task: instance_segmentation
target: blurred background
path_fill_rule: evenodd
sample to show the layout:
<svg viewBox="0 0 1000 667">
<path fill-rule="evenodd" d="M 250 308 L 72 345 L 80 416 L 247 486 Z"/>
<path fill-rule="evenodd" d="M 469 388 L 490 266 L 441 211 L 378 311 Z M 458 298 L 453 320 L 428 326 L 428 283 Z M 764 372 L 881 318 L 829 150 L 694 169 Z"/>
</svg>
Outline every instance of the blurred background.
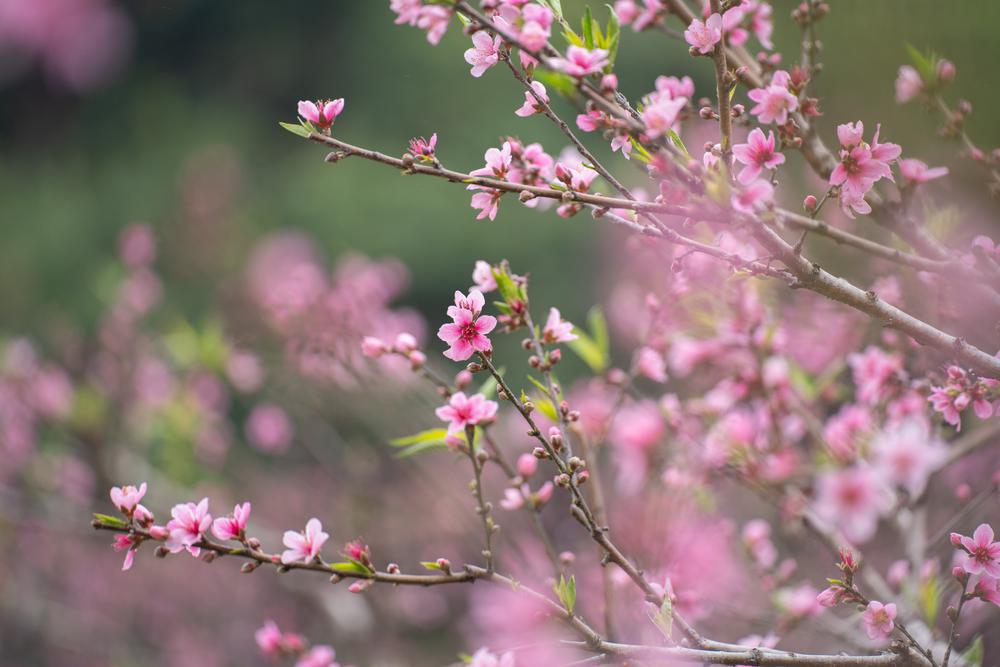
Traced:
<svg viewBox="0 0 1000 667">
<path fill-rule="evenodd" d="M 414 330 L 439 351 L 433 334 L 454 289 L 468 287 L 474 261 L 509 259 L 516 273 L 531 272 L 533 299 L 577 322 L 611 291 L 623 240 L 584 215 L 568 221 L 504 201 L 497 222 L 476 222 L 465 191 L 432 179 L 407 178 L 378 165 L 351 160 L 325 165 L 324 151 L 279 129 L 277 121 L 293 122 L 298 99 L 346 98 L 335 132 L 348 142 L 399 155 L 410 137 L 439 133 L 438 154 L 448 167 L 465 170 L 481 166 L 483 152 L 508 132 L 558 153 L 564 141 L 544 117 L 516 118 L 523 92 L 498 69 L 474 80 L 461 56 L 469 41 L 454 23 L 438 48 L 429 47 L 422 31 L 395 26 L 386 1 L 212 3 L 205 0 L 0 0 L 0 332 L 7 399 L 0 464 L 0 663 L 57 666 L 259 664 L 251 633 L 266 618 L 336 644 L 344 659 L 361 664 L 444 664 L 454 659 L 462 627 L 449 591 L 391 591 L 385 596 L 353 596 L 337 587 L 316 596 L 313 583 L 260 571 L 249 580 L 230 563 L 153 562 L 151 548 L 140 552 L 135 568 L 123 576 L 107 535 L 89 532 L 89 511 L 109 511 L 108 484 L 149 481 L 148 506 L 163 520 L 171 504 L 212 494 L 214 514 L 223 515 L 235 501 L 253 500 L 260 534 L 299 527 L 313 514 L 323 517 L 338 544 L 364 532 L 375 550 L 405 547 L 409 563 L 442 555 L 462 560 L 461 537 L 474 527 L 459 481 L 444 491 L 431 476 L 437 461 L 401 470 L 385 449 L 387 439 L 434 425 L 434 395 L 399 387 L 371 396 L 384 377 L 354 373 L 352 350 L 330 367 L 309 357 L 312 338 L 297 339 L 299 370 L 326 380 L 303 389 L 286 365 L 272 330 L 282 328 L 281 302 L 313 287 L 339 296 L 325 323 L 359 333 Z M 935 136 L 937 117 L 893 101 L 893 82 L 908 42 L 952 59 L 959 73 L 949 95 L 973 102 L 968 131 L 984 148 L 1000 144 L 1000 129 L 989 111 L 998 100 L 995 71 L 1000 3 L 963 3 L 961 13 L 934 0 L 839 0 L 819 27 L 824 69 L 815 86 L 823 106 L 822 132 L 832 142 L 834 124 L 862 119 L 913 157 L 949 166 L 958 177 L 933 187 L 972 214 L 950 227 L 957 238 L 988 229 L 985 175 Z M 699 96 L 713 93 L 710 64 L 661 34 L 626 32 L 617 69 L 623 92 L 637 100 L 660 74 L 692 75 Z M 41 429 L 11 406 L 20 381 L 51 380 L 36 390 L 61 427 Z M 796 59 L 800 33 L 788 17 L 795 2 L 775 2 L 775 47 Z M 127 414 L 115 406 L 137 388 L 121 379 L 138 369 L 147 392 Z M 429 528 L 406 514 L 414 498 L 446 517 Z M 323 276 L 295 275 L 290 286 L 267 280 L 304 259 Z M 569 17 L 582 15 L 583 0 L 562 0 Z M 798 196 L 823 190 L 803 176 Z M 834 265 L 836 252 L 820 244 L 817 256 Z M 839 265 L 864 282 L 865 266 Z M 574 358 L 563 372 L 570 378 L 584 369 Z"/>
</svg>

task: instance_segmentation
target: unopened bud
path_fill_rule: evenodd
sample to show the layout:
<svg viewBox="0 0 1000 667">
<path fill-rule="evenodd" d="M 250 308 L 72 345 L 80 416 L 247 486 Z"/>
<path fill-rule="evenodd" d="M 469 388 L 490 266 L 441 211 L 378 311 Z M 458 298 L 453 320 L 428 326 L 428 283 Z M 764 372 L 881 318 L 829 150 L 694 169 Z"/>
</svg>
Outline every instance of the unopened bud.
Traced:
<svg viewBox="0 0 1000 667">
<path fill-rule="evenodd" d="M 255 561 L 246 561 L 241 567 L 241 573 L 248 574 L 253 572 L 259 567 L 259 563 Z"/>
<path fill-rule="evenodd" d="M 813 195 L 809 195 L 804 198 L 803 203 L 803 207 L 806 211 L 810 213 L 814 212 L 817 208 L 818 204 L 818 199 Z"/>
<path fill-rule="evenodd" d="M 329 579 L 329 583 L 334 584 L 338 584 L 343 578 L 340 574 L 334 573 L 336 574 L 331 575 Z"/>
<path fill-rule="evenodd" d="M 709 106 L 704 106 L 699 109 L 699 115 L 701 119 L 706 120 L 712 120 L 718 118 L 716 112 Z"/>
<path fill-rule="evenodd" d="M 579 410 L 570 410 L 566 416 L 567 420 L 571 422 L 575 422 L 579 420 L 581 416 Z"/>
<path fill-rule="evenodd" d="M 953 62 L 947 59 L 943 59 L 938 62 L 937 69 L 937 78 L 940 83 L 949 83 L 955 79 L 956 73 L 956 68 Z"/>
<path fill-rule="evenodd" d="M 529 365 L 534 368 L 538 368 L 541 363 L 541 359 L 537 355 L 533 355 L 529 357 Z"/>
<path fill-rule="evenodd" d="M 215 551 L 207 550 L 201 554 L 201 559 L 206 563 L 211 563 L 217 558 L 218 554 Z"/>
<path fill-rule="evenodd" d="M 395 563 L 388 563 L 386 570 L 389 574 L 397 574 L 401 572 L 399 565 Z"/>
<path fill-rule="evenodd" d="M 530 201 L 536 198 L 536 195 L 526 190 L 522 190 L 519 195 L 519 202 L 525 203 Z"/>
<path fill-rule="evenodd" d="M 549 454 L 544 448 L 540 447 L 535 447 L 532 451 L 532 455 L 537 459 L 545 460 L 549 458 Z"/>
<path fill-rule="evenodd" d="M 590 475 L 589 471 L 584 469 L 577 473 L 577 481 L 578 485 L 585 484 L 589 479 Z"/>
<path fill-rule="evenodd" d="M 439 569 L 446 573 L 451 574 L 451 564 L 449 560 L 445 558 L 439 558 L 436 562 Z"/>
<path fill-rule="evenodd" d="M 553 481 L 557 486 L 567 488 L 570 484 L 570 476 L 564 473 L 556 476 Z"/>
<path fill-rule="evenodd" d="M 553 365 L 559 363 L 561 360 L 561 349 L 557 348 L 548 353 L 548 362 Z"/>
<path fill-rule="evenodd" d="M 559 559 L 562 564 L 567 566 L 573 564 L 576 558 L 574 553 L 570 551 L 564 551 L 559 554 Z"/>
<path fill-rule="evenodd" d="M 473 379 L 472 373 L 467 370 L 463 370 L 456 374 L 454 382 L 457 388 L 461 390 L 470 385 Z"/>
<path fill-rule="evenodd" d="M 477 363 L 472 362 L 466 366 L 466 370 L 471 373 L 477 373 L 483 371 L 483 366 Z"/>
<path fill-rule="evenodd" d="M 522 406 L 525 412 L 530 413 L 535 410 L 535 406 L 533 402 L 527 399 Z"/>
<path fill-rule="evenodd" d="M 569 467 L 572 472 L 586 466 L 583 460 L 576 456 L 572 456 L 567 462 Z"/>
<path fill-rule="evenodd" d="M 166 547 L 162 546 L 158 546 L 154 552 L 155 557 L 160 558 L 165 558 L 170 552 Z"/>
</svg>

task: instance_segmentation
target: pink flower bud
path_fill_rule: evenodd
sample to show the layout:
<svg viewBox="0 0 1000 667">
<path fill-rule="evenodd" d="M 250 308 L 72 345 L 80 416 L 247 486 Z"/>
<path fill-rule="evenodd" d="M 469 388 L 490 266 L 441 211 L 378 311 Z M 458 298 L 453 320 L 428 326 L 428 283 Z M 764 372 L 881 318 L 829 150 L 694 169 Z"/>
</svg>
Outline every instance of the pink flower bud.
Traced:
<svg viewBox="0 0 1000 667">
<path fill-rule="evenodd" d="M 554 491 L 554 484 L 550 481 L 544 484 L 536 493 L 535 498 L 538 505 L 542 505 L 548 502 L 551 498 Z"/>
<path fill-rule="evenodd" d="M 538 465 L 538 459 L 530 453 L 521 454 L 517 461 L 517 471 L 522 477 L 527 478 L 531 476 L 536 472 Z"/>
<path fill-rule="evenodd" d="M 150 536 L 157 540 L 165 540 L 169 534 L 169 532 L 166 527 L 158 525 L 153 525 L 149 530 Z"/>
<path fill-rule="evenodd" d="M 962 548 L 962 535 L 955 532 L 951 532 L 949 538 L 951 543 L 954 547 L 958 548 Z"/>
<path fill-rule="evenodd" d="M 447 573 L 451 573 L 451 564 L 449 560 L 445 558 L 438 558 L 436 562 L 438 568 Z"/>
<path fill-rule="evenodd" d="M 955 488 L 955 496 L 958 501 L 964 504 L 970 499 L 972 492 L 971 485 L 964 483 Z"/>
<path fill-rule="evenodd" d="M 940 83 L 948 83 L 954 80 L 956 75 L 956 68 L 953 62 L 946 59 L 943 59 L 938 62 L 937 69 L 937 78 Z"/>
<path fill-rule="evenodd" d="M 460 390 L 464 389 L 471 384 L 473 377 L 472 373 L 467 370 L 463 370 L 456 374 L 454 382 L 457 388 Z"/>
<path fill-rule="evenodd" d="M 368 579 L 363 579 L 365 580 L 360 580 L 353 583 L 348 587 L 349 592 L 358 594 L 363 592 L 372 586 L 374 580 Z"/>
<path fill-rule="evenodd" d="M 388 347 L 384 342 L 379 339 L 374 337 L 367 336 L 363 338 L 361 346 L 363 355 L 369 358 L 378 358 L 388 352 Z"/>
<path fill-rule="evenodd" d="M 803 207 L 807 212 L 811 212 L 815 211 L 818 205 L 818 199 L 813 195 L 809 195 L 804 198 L 803 203 Z"/>
<path fill-rule="evenodd" d="M 411 334 L 403 332 L 396 337 L 394 345 L 396 350 L 405 354 L 410 352 L 416 349 L 418 345 L 416 338 Z"/>
<path fill-rule="evenodd" d="M 603 76 L 601 80 L 601 90 L 606 93 L 611 93 L 618 89 L 618 80 L 615 74 L 611 73 Z"/>
<path fill-rule="evenodd" d="M 427 359 L 426 355 L 421 350 L 415 350 L 410 352 L 408 356 L 412 369 L 417 370 L 422 367 L 426 363 Z"/>
</svg>

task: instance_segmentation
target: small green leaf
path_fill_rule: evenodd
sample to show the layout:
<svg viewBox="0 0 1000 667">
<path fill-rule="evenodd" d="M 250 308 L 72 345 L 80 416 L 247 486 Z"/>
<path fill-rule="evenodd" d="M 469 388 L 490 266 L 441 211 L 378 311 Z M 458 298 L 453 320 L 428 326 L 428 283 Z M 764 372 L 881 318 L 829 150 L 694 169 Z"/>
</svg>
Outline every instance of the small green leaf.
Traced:
<svg viewBox="0 0 1000 667">
<path fill-rule="evenodd" d="M 594 21 L 589 4 L 585 9 L 585 12 L 582 21 L 582 28 L 584 43 L 585 47 L 590 50 L 594 49 L 595 44 L 594 29 Z"/>
<path fill-rule="evenodd" d="M 371 570 L 360 563 L 352 560 L 353 561 L 338 562 L 330 564 L 330 568 L 336 572 L 341 573 L 371 574 Z"/>
<path fill-rule="evenodd" d="M 412 435 L 389 440 L 392 446 L 402 447 L 420 443 L 439 440 L 443 442 L 444 439 L 447 434 L 447 430 L 443 428 L 428 429 Z"/>
<path fill-rule="evenodd" d="M 663 601 L 656 613 L 650 613 L 650 617 L 653 622 L 668 640 L 672 640 L 673 612 L 672 605 L 672 601 L 669 595 L 664 595 Z"/>
<path fill-rule="evenodd" d="M 924 617 L 925 621 L 929 626 L 933 626 L 936 621 L 940 605 L 940 594 L 937 578 L 932 576 L 923 583 L 920 590 L 920 607 Z"/>
<path fill-rule="evenodd" d="M 606 5 L 609 11 L 610 15 L 605 42 L 607 46 L 605 47 L 609 52 L 608 60 L 610 61 L 609 70 L 614 66 L 617 56 L 620 39 L 620 25 L 617 14 L 611 5 Z"/>
<path fill-rule="evenodd" d="M 602 311 L 599 307 L 595 306 L 588 312 L 587 319 L 595 342 L 600 348 L 603 354 L 607 356 L 610 350 L 610 341 L 606 319 Z"/>
<path fill-rule="evenodd" d="M 447 448 L 447 444 L 443 441 L 435 441 L 431 442 L 418 443 L 404 448 L 395 454 L 395 458 L 406 458 L 431 450 Z"/>
<path fill-rule="evenodd" d="M 675 130 L 669 128 L 667 134 L 671 142 L 683 152 L 687 160 L 691 161 L 692 157 L 682 139 Z"/>
<path fill-rule="evenodd" d="M 309 130 L 308 130 L 300 124 L 290 124 L 292 123 L 279 122 L 280 126 L 290 132 L 304 138 L 308 138 L 310 134 Z"/>
<path fill-rule="evenodd" d="M 463 28 L 467 27 L 471 24 L 471 20 L 463 14 L 459 12 L 454 13 L 459 19 L 462 24 Z"/>
<path fill-rule="evenodd" d="M 105 525 L 124 528 L 128 526 L 127 522 L 121 518 L 104 514 L 94 513 L 93 515 L 96 520 Z"/>
<path fill-rule="evenodd" d="M 421 561 L 420 564 L 422 566 L 426 569 L 434 571 L 443 571 L 441 567 L 439 566 L 437 562 L 429 561 Z"/>
<path fill-rule="evenodd" d="M 554 585 L 554 590 L 560 601 L 566 609 L 569 614 L 573 614 L 576 600 L 576 590 L 575 577 L 571 576 L 568 580 L 562 575 L 560 575 L 560 581 Z"/>
<path fill-rule="evenodd" d="M 929 54 L 924 54 L 911 44 L 906 43 L 905 47 L 910 58 L 925 84 L 933 84 L 936 80 L 936 57 L 933 53 Z"/>
<path fill-rule="evenodd" d="M 584 40 L 571 29 L 568 25 L 564 25 L 564 30 L 563 34 L 568 44 L 583 47 L 584 45 Z"/>
</svg>

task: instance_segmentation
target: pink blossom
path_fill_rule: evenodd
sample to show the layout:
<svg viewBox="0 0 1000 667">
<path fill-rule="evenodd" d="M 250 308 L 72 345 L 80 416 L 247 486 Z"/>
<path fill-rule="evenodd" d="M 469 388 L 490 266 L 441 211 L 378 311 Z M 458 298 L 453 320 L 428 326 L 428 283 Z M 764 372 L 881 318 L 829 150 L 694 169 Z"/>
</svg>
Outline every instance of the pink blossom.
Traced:
<svg viewBox="0 0 1000 667">
<path fill-rule="evenodd" d="M 390 9 L 398 15 L 394 22 L 398 25 L 407 24 L 415 27 L 420 15 L 421 10 L 423 6 L 423 0 L 390 0 Z"/>
<path fill-rule="evenodd" d="M 449 434 L 461 433 L 468 426 L 473 426 L 491 422 L 495 417 L 499 406 L 495 401 L 487 400 L 480 392 L 466 398 L 465 392 L 457 392 L 450 397 L 447 405 L 438 408 L 434 411 L 438 418 L 449 423 L 448 430 Z"/>
<path fill-rule="evenodd" d="M 822 612 L 824 607 L 818 600 L 818 591 L 809 584 L 803 584 L 794 588 L 786 588 L 779 591 L 776 595 L 776 602 L 792 616 L 798 618 L 815 616 Z"/>
<path fill-rule="evenodd" d="M 515 511 L 523 507 L 525 503 L 525 496 L 530 492 L 526 484 L 519 488 L 506 488 L 504 491 L 504 498 L 499 501 L 500 507 L 508 511 Z"/>
<path fill-rule="evenodd" d="M 552 497 L 554 490 L 554 485 L 550 480 L 541 486 L 538 491 L 534 494 L 533 499 L 536 505 L 540 506 L 546 504 Z"/>
<path fill-rule="evenodd" d="M 499 62 L 499 51 L 502 39 L 498 36 L 492 37 L 488 31 L 482 30 L 472 36 L 473 47 L 465 51 L 464 58 L 472 67 L 470 71 L 473 77 L 479 78 L 490 68 Z"/>
<path fill-rule="evenodd" d="M 335 652 L 333 648 L 327 645 L 318 645 L 313 647 L 299 658 L 295 664 L 295 667 L 339 667 L 339 664 L 335 662 Z"/>
<path fill-rule="evenodd" d="M 873 438 L 871 444 L 871 455 L 876 469 L 882 474 L 884 479 L 893 485 L 906 489 L 911 497 L 918 497 L 925 487 L 929 476 L 944 459 L 946 455 L 946 447 L 942 442 L 933 437 L 926 422 L 918 419 L 911 418 L 888 427 Z"/>
<path fill-rule="evenodd" d="M 237 390 L 248 393 L 253 392 L 260 388 L 265 374 L 258 357 L 253 353 L 239 349 L 232 349 L 226 361 L 226 373 L 229 380 Z"/>
<path fill-rule="evenodd" d="M 694 94 L 695 90 L 693 81 L 690 76 L 684 76 L 682 79 L 675 76 L 658 76 L 655 81 L 656 92 L 661 95 L 665 95 L 672 99 L 684 97 L 685 98 L 691 98 Z"/>
<path fill-rule="evenodd" d="M 836 585 L 831 585 L 819 593 L 816 598 L 817 603 L 823 607 L 830 608 L 834 607 L 845 599 L 846 590 L 840 586 Z"/>
<path fill-rule="evenodd" d="M 448 313 L 454 322 L 444 324 L 439 328 L 438 337 L 451 346 L 444 354 L 447 358 L 457 361 L 464 361 L 470 357 L 476 352 L 488 352 L 493 348 L 487 336 L 495 327 L 497 322 L 493 316 L 485 315 L 477 316 L 479 311 L 457 306 L 449 307 Z M 478 291 L 472 290 L 469 298 L 472 306 L 481 309 L 482 305 L 475 299 L 482 300 L 482 295 Z"/>
<path fill-rule="evenodd" d="M 733 145 L 733 154 L 735 159 L 746 166 L 741 171 L 738 179 L 740 183 L 746 185 L 757 179 L 763 169 L 773 169 L 785 162 L 785 156 L 775 150 L 775 138 L 773 132 L 769 131 L 766 139 L 761 129 L 755 128 L 748 136 L 747 143 Z"/>
<path fill-rule="evenodd" d="M 249 501 L 235 506 L 233 512 L 230 516 L 216 518 L 212 526 L 212 532 L 215 537 L 221 540 L 240 540 L 244 538 L 251 507 Z"/>
<path fill-rule="evenodd" d="M 517 471 L 520 476 L 526 479 L 532 476 L 537 471 L 538 465 L 538 459 L 530 453 L 524 453 L 519 456 L 517 460 Z"/>
<path fill-rule="evenodd" d="M 758 117 L 759 122 L 764 124 L 775 123 L 782 126 L 788 121 L 788 113 L 798 110 L 798 99 L 787 89 L 791 79 L 785 70 L 778 70 L 772 77 L 770 82 L 767 86 L 749 91 L 748 97 L 757 104 L 751 109 L 750 113 Z"/>
<path fill-rule="evenodd" d="M 552 307 L 549 312 L 548 317 L 543 329 L 542 334 L 543 342 L 550 344 L 568 342 L 578 339 L 577 335 L 573 333 L 573 325 L 569 322 L 562 320 L 560 312 L 557 308 Z"/>
<path fill-rule="evenodd" d="M 309 101 L 299 101 L 298 106 L 298 113 L 302 118 L 311 123 L 318 128 L 322 130 L 328 129 L 333 125 L 335 120 L 342 112 L 346 103 L 342 97 L 335 100 L 315 102 Z"/>
<path fill-rule="evenodd" d="M 892 507 L 892 498 L 875 471 L 868 467 L 855 466 L 847 469 L 822 473 L 817 480 L 816 512 L 823 518 L 837 526 L 851 543 L 862 543 L 868 541 L 875 533 L 880 515 Z"/>
<path fill-rule="evenodd" d="M 694 18 L 684 33 L 685 41 L 696 51 L 704 55 L 710 53 L 721 40 L 723 31 L 723 17 L 718 13 L 710 15 L 705 22 Z"/>
<path fill-rule="evenodd" d="M 868 346 L 863 352 L 849 354 L 847 360 L 852 372 L 853 380 L 857 388 L 857 396 L 860 402 L 874 405 L 891 397 L 906 378 L 902 356 L 896 353 L 888 353 L 875 346 Z"/>
<path fill-rule="evenodd" d="M 476 651 L 469 662 L 468 667 L 515 667 L 516 664 L 513 652 L 506 652 L 499 656 L 490 652 L 487 648 L 483 647 Z"/>
<path fill-rule="evenodd" d="M 525 117 L 544 112 L 544 106 L 536 99 L 535 93 L 546 105 L 550 101 L 543 83 L 536 81 L 532 81 L 530 85 L 535 92 L 534 94 L 528 91 L 525 92 L 525 100 L 523 105 L 514 112 L 518 117 Z"/>
<path fill-rule="evenodd" d="M 1000 577 L 993 577 L 984 573 L 980 577 L 974 589 L 973 593 L 985 601 L 1000 606 Z"/>
<path fill-rule="evenodd" d="M 620 25 L 630 25 L 640 14 L 640 9 L 635 0 L 617 0 L 614 5 L 614 9 Z"/>
<path fill-rule="evenodd" d="M 771 36 L 773 31 L 773 18 L 772 20 L 773 9 L 770 3 L 764 1 L 753 0 L 749 3 L 744 2 L 744 5 L 749 7 L 747 12 L 750 20 L 750 29 L 763 47 L 770 50 L 774 48 L 771 40 Z"/>
<path fill-rule="evenodd" d="M 897 78 L 895 82 L 895 95 L 897 103 L 906 103 L 914 99 L 923 92 L 923 81 L 916 69 L 908 65 L 900 66 Z"/>
<path fill-rule="evenodd" d="M 520 19 L 520 30 L 518 36 L 518 42 L 526 50 L 532 52 L 540 52 L 546 45 L 551 33 L 551 28 L 554 16 L 551 9 L 540 4 L 530 3 L 522 7 Z"/>
<path fill-rule="evenodd" d="M 641 118 L 646 128 L 646 134 L 651 138 L 656 138 L 668 133 L 676 123 L 679 114 L 687 104 L 687 99 L 682 97 L 672 98 L 661 96 L 654 103 L 643 108 Z"/>
<path fill-rule="evenodd" d="M 451 8 L 439 5 L 424 5 L 420 10 L 416 23 L 417 27 L 427 32 L 427 41 L 434 46 L 438 45 L 447 29 L 453 12 Z"/>
<path fill-rule="evenodd" d="M 512 146 L 510 142 L 505 141 L 501 148 L 490 148 L 484 153 L 485 167 L 470 172 L 470 175 L 477 176 L 481 176 L 503 180 L 506 178 L 512 163 Z"/>
<path fill-rule="evenodd" d="M 288 564 L 299 562 L 308 564 L 317 558 L 323 545 L 329 537 L 323 530 L 320 520 L 312 517 L 307 523 L 304 532 L 286 531 L 283 536 L 283 544 L 288 548 L 281 553 L 281 563 Z"/>
<path fill-rule="evenodd" d="M 747 549 L 753 557 L 758 566 L 766 570 L 774 566 L 777 560 L 778 553 L 771 539 L 771 529 L 769 524 L 762 519 L 753 519 L 743 527 L 742 538 L 743 542 Z"/>
<path fill-rule="evenodd" d="M 390 351 L 389 347 L 383 340 L 370 336 L 364 336 L 361 343 L 362 354 L 366 357 L 375 359 L 379 358 Z"/>
<path fill-rule="evenodd" d="M 897 614 L 896 605 L 893 603 L 883 605 L 880 601 L 871 601 L 868 605 L 862 616 L 862 621 L 869 638 L 873 640 L 880 639 L 887 639 L 891 634 L 894 628 L 894 620 Z"/>
<path fill-rule="evenodd" d="M 498 211 L 500 199 L 503 193 L 501 191 L 493 189 L 485 189 L 473 195 L 470 202 L 471 207 L 480 211 L 476 218 L 478 220 L 482 220 L 488 218 L 492 221 L 496 218 Z"/>
<path fill-rule="evenodd" d="M 598 49 L 589 50 L 580 46 L 572 45 L 567 49 L 566 57 L 553 59 L 550 63 L 552 68 L 574 77 L 579 78 L 598 73 L 609 64 L 608 57 L 608 50 Z"/>
<path fill-rule="evenodd" d="M 916 184 L 920 184 L 946 176 L 949 172 L 948 167 L 939 167 L 931 168 L 925 163 L 917 159 L 911 158 L 899 160 L 899 166 L 901 174 L 910 182 Z"/>
<path fill-rule="evenodd" d="M 731 200 L 732 207 L 738 211 L 750 215 L 769 206 L 773 201 L 774 189 L 770 182 L 763 180 L 758 180 L 733 193 Z"/>
<path fill-rule="evenodd" d="M 484 260 L 477 260 L 472 275 L 472 279 L 476 286 L 481 292 L 486 293 L 497 289 L 497 284 L 492 265 Z"/>
<path fill-rule="evenodd" d="M 202 538 L 204 532 L 208 530 L 212 523 L 212 517 L 208 512 L 208 498 L 204 498 L 196 505 L 192 503 L 176 504 L 171 511 L 172 518 L 166 525 L 166 529 L 170 532 L 164 546 L 172 553 L 176 553 L 186 549 L 196 558 L 200 553 L 200 549 L 196 545 Z"/>
<path fill-rule="evenodd" d="M 662 383 L 667 381 L 668 377 L 666 371 L 666 361 L 660 352 L 648 346 L 644 346 L 638 350 L 636 358 L 636 368 L 639 374 L 648 378 L 653 381 Z"/>
<path fill-rule="evenodd" d="M 935 411 L 942 413 L 945 421 L 961 430 L 961 414 L 970 404 L 979 418 L 986 419 L 993 415 L 994 407 L 988 398 L 999 384 L 996 380 L 972 377 L 958 366 L 950 366 L 947 370 L 948 379 L 944 386 L 931 386 L 932 392 L 928 398 Z"/>
<path fill-rule="evenodd" d="M 270 453 L 280 453 L 287 450 L 294 436 L 294 429 L 285 411 L 279 406 L 269 403 L 263 403 L 253 408 L 246 422 L 246 435 L 250 444 L 262 451 Z"/>
<path fill-rule="evenodd" d="M 438 139 L 437 133 L 433 133 L 429 141 L 423 137 L 409 139 L 409 146 L 411 154 L 415 157 L 426 163 L 433 163 L 436 159 L 436 146 Z"/>
<path fill-rule="evenodd" d="M 863 405 L 845 404 L 838 412 L 828 420 L 824 427 L 823 434 L 823 439 L 835 457 L 841 461 L 851 461 L 857 457 L 861 444 L 871 431 L 873 419 L 870 409 Z"/>
<path fill-rule="evenodd" d="M 578 114 L 576 118 L 576 123 L 579 129 L 585 132 L 593 132 L 604 126 L 605 121 L 607 117 L 604 113 L 597 109 L 593 109 L 583 114 Z"/>
<path fill-rule="evenodd" d="M 133 567 L 135 552 L 139 545 L 139 538 L 130 534 L 119 533 L 114 536 L 112 546 L 117 551 L 126 551 L 122 567 L 122 571 L 128 571 Z"/>
<path fill-rule="evenodd" d="M 110 491 L 110 497 L 112 501 L 121 513 L 127 516 L 131 516 L 137 506 L 144 496 L 147 490 L 147 485 L 144 481 L 138 488 L 132 485 L 128 485 L 121 487 L 113 487 Z"/>
<path fill-rule="evenodd" d="M 955 533 L 951 535 L 953 543 L 957 541 L 966 554 L 961 564 L 964 570 L 971 575 L 984 574 L 995 578 L 1000 577 L 1000 542 L 994 542 L 994 531 L 990 525 L 983 523 L 978 526 L 971 537 L 959 535 Z"/>
</svg>

